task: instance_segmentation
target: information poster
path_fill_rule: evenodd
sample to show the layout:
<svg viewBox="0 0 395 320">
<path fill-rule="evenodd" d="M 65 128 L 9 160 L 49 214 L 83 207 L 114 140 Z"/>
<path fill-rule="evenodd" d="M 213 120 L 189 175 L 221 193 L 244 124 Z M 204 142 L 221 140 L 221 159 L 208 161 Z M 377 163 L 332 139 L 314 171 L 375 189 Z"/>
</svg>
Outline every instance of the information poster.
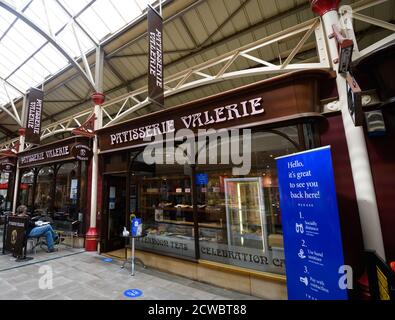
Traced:
<svg viewBox="0 0 395 320">
<path fill-rule="evenodd" d="M 78 179 L 73 179 L 71 180 L 70 193 L 70 199 L 73 200 L 77 200 L 78 184 Z"/>
<path fill-rule="evenodd" d="M 285 257 L 288 294 L 289 300 L 344 300 L 348 297 L 346 289 L 341 288 L 339 281 L 343 274 L 339 274 L 339 269 L 344 263 L 341 235 L 330 147 L 321 148 L 277 158 L 277 166 L 279 179 L 280 197 L 280 203 L 283 225 Z"/>
</svg>

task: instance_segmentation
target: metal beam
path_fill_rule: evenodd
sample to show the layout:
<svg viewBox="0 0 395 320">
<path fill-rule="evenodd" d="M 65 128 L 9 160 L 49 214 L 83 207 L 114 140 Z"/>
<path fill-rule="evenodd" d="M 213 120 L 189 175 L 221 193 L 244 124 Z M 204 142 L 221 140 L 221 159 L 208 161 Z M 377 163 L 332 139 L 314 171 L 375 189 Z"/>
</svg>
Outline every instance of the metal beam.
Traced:
<svg viewBox="0 0 395 320">
<path fill-rule="evenodd" d="M 119 71 L 115 69 L 115 68 L 111 62 L 112 61 L 106 60 L 104 62 L 110 70 L 122 83 L 126 83 L 127 81 L 120 73 Z"/>
<path fill-rule="evenodd" d="M 7 128 L 2 125 L 0 125 L 0 131 L 2 132 L 8 137 L 13 138 L 11 137 L 16 137 L 17 135 L 16 133 L 11 130 Z"/>
<path fill-rule="evenodd" d="M 5 83 L 9 86 L 15 90 L 23 96 L 24 94 L 21 89 L 19 89 L 15 86 L 13 85 L 7 80 L 1 77 L 0 76 L 0 81 L 4 82 Z"/>
<path fill-rule="evenodd" d="M 86 81 L 93 90 L 95 86 L 91 81 L 88 76 L 83 70 L 79 64 L 68 54 L 66 50 L 62 48 L 62 46 L 57 43 L 56 39 L 51 36 L 40 27 L 21 12 L 17 10 L 9 4 L 3 0 L 0 0 L 0 6 L 9 12 L 14 15 L 29 26 L 55 47 L 78 71 Z"/>
<path fill-rule="evenodd" d="M 67 84 L 64 84 L 64 87 L 76 97 L 77 99 L 81 100 L 84 98 L 78 94 L 77 93 L 74 89 L 70 88 Z"/>
</svg>

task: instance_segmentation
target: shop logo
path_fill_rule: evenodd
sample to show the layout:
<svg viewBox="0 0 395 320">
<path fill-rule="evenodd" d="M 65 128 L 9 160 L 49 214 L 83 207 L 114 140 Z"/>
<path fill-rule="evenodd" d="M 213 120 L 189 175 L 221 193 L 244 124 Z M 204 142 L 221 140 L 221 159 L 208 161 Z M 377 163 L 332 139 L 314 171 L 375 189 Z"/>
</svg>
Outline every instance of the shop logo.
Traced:
<svg viewBox="0 0 395 320">
<path fill-rule="evenodd" d="M 14 245 L 16 244 L 17 240 L 18 234 L 17 230 L 13 230 L 11 234 L 11 244 Z"/>
<path fill-rule="evenodd" d="M 211 129 L 199 129 L 197 132 L 197 138 L 195 138 L 195 131 L 188 129 L 182 129 L 175 132 L 169 132 L 164 135 L 159 135 L 148 138 L 144 138 L 144 141 L 151 141 L 144 150 L 143 155 L 144 162 L 149 165 L 156 164 L 169 164 L 190 165 L 231 165 L 233 175 L 248 175 L 251 169 L 251 129 L 245 129 L 241 130 L 237 129 L 228 130 L 224 129 L 217 130 Z"/>
<path fill-rule="evenodd" d="M 72 149 L 72 154 L 75 159 L 82 161 L 88 161 L 89 159 L 92 155 L 92 150 L 86 145 L 80 144 L 76 144 L 78 145 L 74 145 Z"/>
<path fill-rule="evenodd" d="M 13 163 L 7 162 L 2 162 L 4 163 L 0 163 L 0 171 L 4 173 L 12 173 L 14 169 L 15 165 Z"/>
</svg>

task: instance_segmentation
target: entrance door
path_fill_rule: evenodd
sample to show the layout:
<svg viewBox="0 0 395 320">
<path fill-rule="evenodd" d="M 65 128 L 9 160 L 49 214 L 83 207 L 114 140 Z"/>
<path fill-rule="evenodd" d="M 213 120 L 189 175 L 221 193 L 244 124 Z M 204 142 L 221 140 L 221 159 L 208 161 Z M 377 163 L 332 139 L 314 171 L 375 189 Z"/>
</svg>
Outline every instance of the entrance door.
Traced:
<svg viewBox="0 0 395 320">
<path fill-rule="evenodd" d="M 104 178 L 105 192 L 105 198 L 102 221 L 104 222 L 102 226 L 101 249 L 102 252 L 106 252 L 120 249 L 124 247 L 124 240 L 121 236 L 124 227 L 127 227 L 126 196 L 126 177 L 123 175 L 109 175 Z"/>
</svg>

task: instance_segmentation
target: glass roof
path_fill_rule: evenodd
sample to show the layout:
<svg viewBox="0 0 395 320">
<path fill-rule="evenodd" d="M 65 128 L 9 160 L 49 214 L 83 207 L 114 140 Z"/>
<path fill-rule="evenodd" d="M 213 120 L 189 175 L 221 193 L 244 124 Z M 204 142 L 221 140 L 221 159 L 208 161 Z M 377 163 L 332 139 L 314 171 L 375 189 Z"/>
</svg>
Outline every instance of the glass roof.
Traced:
<svg viewBox="0 0 395 320">
<path fill-rule="evenodd" d="M 71 57 L 75 59 L 81 56 L 81 51 L 85 53 L 92 49 L 98 44 L 140 16 L 146 8 L 148 2 L 154 4 L 155 0 L 0 0 L 10 5 L 22 13 L 48 34 L 54 37 L 56 41 Z M 69 65 L 69 61 L 39 33 L 2 7 L 0 7 L 0 105 L 8 104 L 13 99 L 19 97 L 31 87 L 39 87 L 43 81 Z"/>
</svg>

